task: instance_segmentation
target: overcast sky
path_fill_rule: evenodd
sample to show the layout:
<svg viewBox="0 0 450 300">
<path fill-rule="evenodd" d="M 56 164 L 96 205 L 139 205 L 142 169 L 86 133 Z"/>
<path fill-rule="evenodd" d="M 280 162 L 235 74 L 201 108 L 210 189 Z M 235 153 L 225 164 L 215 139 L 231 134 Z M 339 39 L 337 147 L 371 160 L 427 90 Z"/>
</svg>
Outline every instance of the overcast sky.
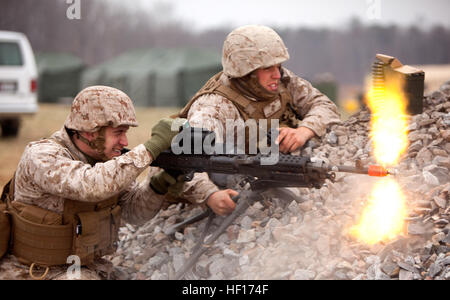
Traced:
<svg viewBox="0 0 450 300">
<path fill-rule="evenodd" d="M 429 27 L 438 23 L 450 28 L 450 0 L 344 0 L 226 0 L 222 1 L 206 0 L 140 0 L 149 11 L 155 11 L 155 6 L 164 12 L 164 4 L 169 4 L 172 8 L 173 17 L 197 30 L 209 29 L 225 25 L 233 27 L 249 24 L 261 24 L 280 27 L 302 26 L 315 27 L 339 27 L 346 24 L 352 16 L 358 17 L 363 23 L 394 24 L 410 26 L 408 25 L 415 24 Z M 126 6 L 131 2 L 120 1 Z"/>
</svg>

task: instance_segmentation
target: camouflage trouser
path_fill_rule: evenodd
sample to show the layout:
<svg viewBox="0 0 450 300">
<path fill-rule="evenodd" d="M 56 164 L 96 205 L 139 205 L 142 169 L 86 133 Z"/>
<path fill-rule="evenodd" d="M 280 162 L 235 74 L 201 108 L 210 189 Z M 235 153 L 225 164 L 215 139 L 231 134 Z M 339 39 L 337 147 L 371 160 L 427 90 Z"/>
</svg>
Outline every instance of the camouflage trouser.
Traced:
<svg viewBox="0 0 450 300">
<path fill-rule="evenodd" d="M 119 270 L 115 269 L 111 262 L 101 259 L 89 267 L 81 267 L 78 273 L 71 272 L 69 265 L 65 266 L 55 266 L 48 268 L 36 266 L 33 266 L 30 272 L 30 267 L 19 262 L 15 256 L 11 255 L 7 255 L 0 260 L 0 280 L 31 280 L 35 279 L 52 280 L 68 280 L 72 279 L 87 280 L 123 279 L 126 279 L 122 273 Z"/>
</svg>

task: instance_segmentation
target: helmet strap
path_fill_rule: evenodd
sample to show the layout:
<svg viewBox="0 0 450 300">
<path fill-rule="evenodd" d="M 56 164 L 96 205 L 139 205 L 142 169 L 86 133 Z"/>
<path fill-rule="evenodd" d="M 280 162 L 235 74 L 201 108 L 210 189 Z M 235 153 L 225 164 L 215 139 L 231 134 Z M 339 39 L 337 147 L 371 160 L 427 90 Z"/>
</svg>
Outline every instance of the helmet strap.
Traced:
<svg viewBox="0 0 450 300">
<path fill-rule="evenodd" d="M 245 76 L 238 78 L 231 78 L 230 81 L 231 87 L 248 97 L 260 101 L 268 101 L 266 100 L 272 101 L 280 97 L 279 92 L 280 91 L 274 92 L 269 91 L 262 86 L 259 82 L 255 71 Z"/>
<path fill-rule="evenodd" d="M 96 152 L 98 156 L 99 156 L 101 161 L 105 161 L 109 160 L 106 156 L 104 152 L 105 150 L 105 137 L 106 127 L 102 127 L 98 130 L 98 134 L 96 138 L 90 141 L 79 133 L 79 132 L 76 133 L 78 139 L 87 145 Z"/>
</svg>

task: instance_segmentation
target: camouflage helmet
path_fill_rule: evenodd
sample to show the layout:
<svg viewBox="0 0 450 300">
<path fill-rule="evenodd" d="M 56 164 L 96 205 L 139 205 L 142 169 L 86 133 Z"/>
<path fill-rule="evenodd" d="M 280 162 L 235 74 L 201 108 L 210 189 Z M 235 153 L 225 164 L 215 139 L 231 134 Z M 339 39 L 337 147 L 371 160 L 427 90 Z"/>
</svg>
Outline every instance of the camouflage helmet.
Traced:
<svg viewBox="0 0 450 300">
<path fill-rule="evenodd" d="M 123 92 L 114 88 L 106 86 L 92 86 L 84 89 L 78 93 L 73 102 L 71 107 L 71 111 L 64 124 L 66 128 L 87 132 L 94 132 L 102 127 L 107 126 L 117 127 L 123 125 L 134 126 L 138 126 L 136 119 L 134 107 L 130 98 Z"/>
<path fill-rule="evenodd" d="M 284 62 L 289 59 L 289 54 L 280 36 L 272 29 L 266 26 L 258 25 L 246 25 L 238 28 L 232 31 L 226 38 L 223 46 L 222 61 L 223 70 L 224 74 L 232 78 L 242 77 L 259 68 L 269 67 Z"/>
</svg>

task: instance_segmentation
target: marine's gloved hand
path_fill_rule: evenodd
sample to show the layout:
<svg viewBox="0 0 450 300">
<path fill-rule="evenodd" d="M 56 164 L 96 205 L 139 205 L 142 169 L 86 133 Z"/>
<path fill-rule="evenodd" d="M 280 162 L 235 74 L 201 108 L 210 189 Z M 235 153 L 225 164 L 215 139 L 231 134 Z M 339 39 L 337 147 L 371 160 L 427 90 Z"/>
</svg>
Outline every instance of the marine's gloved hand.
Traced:
<svg viewBox="0 0 450 300">
<path fill-rule="evenodd" d="M 179 180 L 176 179 L 168 173 L 163 170 L 153 176 L 150 181 L 150 187 L 157 193 L 163 195 L 169 192 L 174 196 L 179 196 L 182 192 L 184 182 L 181 179 L 182 176 L 180 176 Z"/>
<path fill-rule="evenodd" d="M 162 118 L 152 129 L 151 138 L 144 143 L 144 145 L 151 155 L 153 159 L 156 159 L 159 154 L 170 147 L 172 139 L 180 132 L 178 130 L 172 131 L 172 124 L 178 124 L 181 126 L 187 119 L 176 118 L 178 119 Z"/>
</svg>

